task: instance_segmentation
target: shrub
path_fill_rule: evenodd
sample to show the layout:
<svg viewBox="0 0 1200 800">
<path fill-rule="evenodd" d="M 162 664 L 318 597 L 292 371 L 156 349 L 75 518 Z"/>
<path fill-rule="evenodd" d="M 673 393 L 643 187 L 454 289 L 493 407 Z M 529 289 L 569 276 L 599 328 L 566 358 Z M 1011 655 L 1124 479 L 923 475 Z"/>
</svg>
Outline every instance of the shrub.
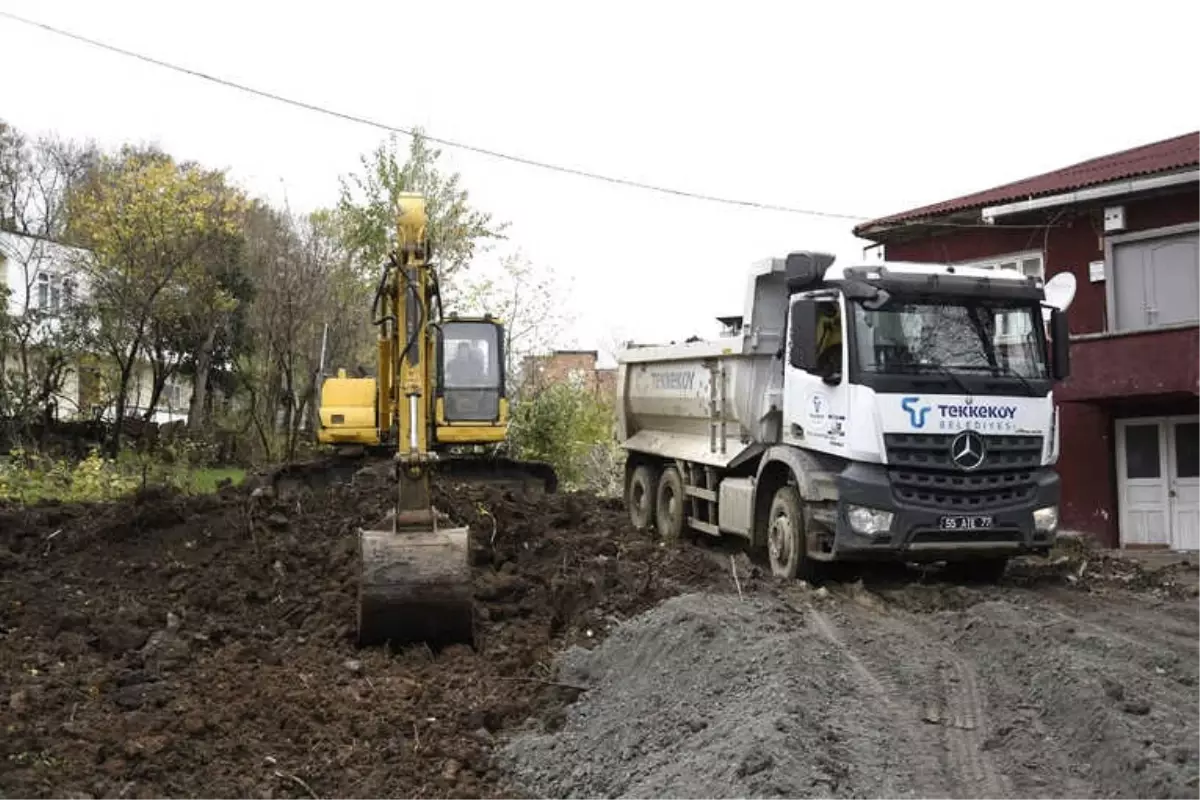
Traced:
<svg viewBox="0 0 1200 800">
<path fill-rule="evenodd" d="M 608 486 L 614 447 L 614 414 L 612 406 L 592 390 L 567 384 L 553 384 L 523 398 L 513 407 L 509 443 L 517 456 L 524 459 L 546 461 L 554 467 L 564 488 L 597 491 Z"/>
</svg>

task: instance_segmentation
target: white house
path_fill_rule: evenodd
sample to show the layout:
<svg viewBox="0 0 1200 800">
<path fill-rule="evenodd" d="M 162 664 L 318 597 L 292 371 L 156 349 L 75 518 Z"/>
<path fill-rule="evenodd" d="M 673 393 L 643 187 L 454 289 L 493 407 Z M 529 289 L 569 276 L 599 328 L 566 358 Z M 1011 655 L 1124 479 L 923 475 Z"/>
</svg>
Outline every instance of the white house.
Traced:
<svg viewBox="0 0 1200 800">
<path fill-rule="evenodd" d="M 15 318 L 49 315 L 37 323 L 30 337 L 31 350 L 36 353 L 57 330 L 59 322 L 54 315 L 72 304 L 86 300 L 88 290 L 87 274 L 80 266 L 91 256 L 89 252 L 36 237 L 0 232 L 0 270 L 8 290 L 8 314 Z M 100 416 L 111 421 L 115 412 L 115 404 L 111 398 L 112 387 L 106 387 L 100 370 L 78 362 L 70 368 L 55 399 L 55 416 L 63 420 Z M 191 399 L 191 383 L 185 378 L 180 377 L 167 382 L 151 418 L 156 423 L 186 420 Z M 141 417 L 148 406 L 152 390 L 152 371 L 148 362 L 140 362 L 132 379 L 126 414 Z M 17 353 L 10 352 L 3 367 L 8 374 L 20 371 Z M 107 357 L 97 352 L 96 357 L 103 362 Z"/>
</svg>

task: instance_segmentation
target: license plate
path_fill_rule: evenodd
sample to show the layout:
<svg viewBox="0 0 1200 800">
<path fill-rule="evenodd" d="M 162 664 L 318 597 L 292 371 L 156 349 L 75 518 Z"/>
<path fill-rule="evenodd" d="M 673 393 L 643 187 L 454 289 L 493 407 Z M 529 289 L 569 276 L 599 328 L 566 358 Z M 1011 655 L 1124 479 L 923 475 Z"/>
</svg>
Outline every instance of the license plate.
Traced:
<svg viewBox="0 0 1200 800">
<path fill-rule="evenodd" d="M 939 520 L 939 527 L 944 530 L 978 530 L 992 528 L 995 519 L 989 515 L 955 515 L 953 516 L 942 516 Z"/>
</svg>

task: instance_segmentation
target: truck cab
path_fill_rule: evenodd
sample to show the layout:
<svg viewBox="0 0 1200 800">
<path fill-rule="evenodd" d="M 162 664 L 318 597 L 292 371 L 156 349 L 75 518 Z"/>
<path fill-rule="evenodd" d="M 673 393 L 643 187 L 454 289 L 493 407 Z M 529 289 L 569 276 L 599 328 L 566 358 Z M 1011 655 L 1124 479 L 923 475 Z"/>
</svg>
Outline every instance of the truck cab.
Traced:
<svg viewBox="0 0 1200 800">
<path fill-rule="evenodd" d="M 1059 481 L 1054 469 L 1059 441 L 1051 388 L 1070 373 L 1065 311 L 1046 304 L 1043 281 L 1019 273 L 934 265 L 896 263 L 846 268 L 830 266 L 820 278 L 799 274 L 791 285 L 804 288 L 790 297 L 781 443 L 845 460 L 836 477 L 839 505 L 836 526 L 813 534 L 822 549 L 847 557 L 905 549 L 910 553 L 1034 551 L 1048 547 L 1056 530 Z"/>
<path fill-rule="evenodd" d="M 1012 555 L 1048 551 L 1056 534 L 1059 495 L 1057 418 L 1052 386 L 1069 376 L 1069 340 L 1066 313 L 1074 288 L 1009 271 L 895 262 L 842 267 L 826 254 L 800 252 L 753 267 L 741 325 L 714 341 L 628 351 L 620 358 L 621 428 L 628 456 L 627 499 L 635 525 L 654 521 L 661 533 L 739 534 L 766 549 L 774 573 L 793 577 L 819 562 L 876 559 L 950 562 L 996 578 Z M 707 417 L 708 447 L 700 439 L 702 417 Z M 680 502 L 663 501 L 664 490 Z"/>
</svg>

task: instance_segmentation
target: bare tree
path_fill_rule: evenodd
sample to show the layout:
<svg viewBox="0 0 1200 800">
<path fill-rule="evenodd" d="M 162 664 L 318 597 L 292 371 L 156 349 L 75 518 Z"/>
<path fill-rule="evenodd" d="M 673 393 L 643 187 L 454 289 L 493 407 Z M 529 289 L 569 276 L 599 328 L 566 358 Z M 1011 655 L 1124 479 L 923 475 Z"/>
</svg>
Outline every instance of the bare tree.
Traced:
<svg viewBox="0 0 1200 800">
<path fill-rule="evenodd" d="M 67 205 L 70 192 L 83 179 L 97 155 L 94 146 L 73 144 L 48 136 L 30 143 L 23 135 L 0 122 L 0 256 L 9 264 L 8 275 L 18 285 L 9 288 L 0 339 L 0 415 L 28 421 L 34 415 L 50 416 L 63 397 L 63 386 L 80 350 L 85 329 L 79 303 L 78 252 L 61 244 L 67 225 Z"/>
<path fill-rule="evenodd" d="M 450 308 L 468 315 L 482 315 L 488 312 L 505 324 L 505 372 L 513 386 L 519 385 L 519 370 L 525 356 L 539 353 L 551 345 L 567 326 L 567 314 L 563 302 L 569 286 L 550 269 L 536 265 L 518 251 L 506 256 L 493 269 L 475 268 L 464 282 L 463 290 L 450 303 Z"/>
</svg>

